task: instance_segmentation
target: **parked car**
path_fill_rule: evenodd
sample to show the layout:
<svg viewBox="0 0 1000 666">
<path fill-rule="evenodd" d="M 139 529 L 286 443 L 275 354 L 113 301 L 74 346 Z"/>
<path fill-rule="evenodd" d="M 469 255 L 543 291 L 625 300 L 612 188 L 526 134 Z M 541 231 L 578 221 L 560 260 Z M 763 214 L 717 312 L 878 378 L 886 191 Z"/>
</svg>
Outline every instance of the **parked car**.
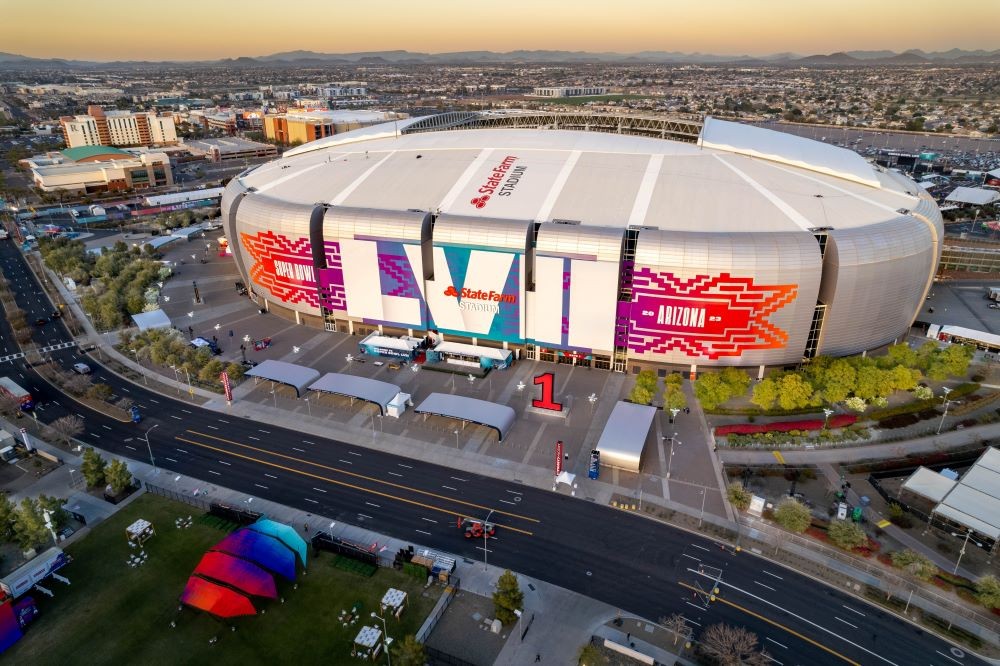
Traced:
<svg viewBox="0 0 1000 666">
<path fill-rule="evenodd" d="M 73 372 L 83 375 L 90 374 L 92 370 L 88 364 L 82 363 L 75 363 L 72 367 Z"/>
<path fill-rule="evenodd" d="M 40 317 L 35 320 L 34 324 L 40 327 L 45 325 L 49 323 L 49 319 L 45 317 Z"/>
<path fill-rule="evenodd" d="M 837 520 L 845 520 L 847 517 L 848 507 L 846 503 L 840 502 L 837 508 Z"/>
</svg>

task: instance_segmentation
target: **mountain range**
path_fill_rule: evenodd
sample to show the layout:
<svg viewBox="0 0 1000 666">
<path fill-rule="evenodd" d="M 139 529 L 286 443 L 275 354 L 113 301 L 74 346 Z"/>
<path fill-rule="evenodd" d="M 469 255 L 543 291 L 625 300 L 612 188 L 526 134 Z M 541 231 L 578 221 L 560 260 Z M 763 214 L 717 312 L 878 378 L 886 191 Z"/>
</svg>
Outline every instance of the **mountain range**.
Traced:
<svg viewBox="0 0 1000 666">
<path fill-rule="evenodd" d="M 1000 50 L 966 50 L 954 48 L 947 51 L 930 52 L 914 49 L 899 53 L 888 50 L 851 51 L 826 54 L 803 55 L 792 53 L 777 53 L 765 56 L 729 55 L 667 51 L 644 51 L 633 53 L 597 52 L 550 50 L 519 50 L 504 52 L 482 51 L 464 51 L 432 54 L 399 50 L 345 53 L 323 53 L 305 50 L 289 51 L 254 57 L 247 56 L 214 60 L 188 61 L 123 61 L 103 62 L 55 58 L 45 59 L 0 52 L 0 68 L 95 69 L 154 66 L 261 67 L 342 65 L 417 64 L 477 64 L 522 63 L 544 64 L 573 63 L 698 64 L 801 66 L 889 66 L 988 64 L 1000 62 Z"/>
</svg>

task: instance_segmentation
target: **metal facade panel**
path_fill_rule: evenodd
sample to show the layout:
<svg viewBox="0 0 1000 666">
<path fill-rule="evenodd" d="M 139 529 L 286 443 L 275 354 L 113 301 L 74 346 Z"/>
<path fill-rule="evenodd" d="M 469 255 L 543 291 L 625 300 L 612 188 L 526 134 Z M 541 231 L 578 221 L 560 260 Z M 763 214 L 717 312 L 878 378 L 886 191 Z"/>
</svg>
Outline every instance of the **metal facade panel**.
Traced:
<svg viewBox="0 0 1000 666">
<path fill-rule="evenodd" d="M 398 240 L 403 242 L 416 243 L 421 242 L 421 231 L 425 213 L 419 212 L 335 206 L 328 209 L 324 221 L 324 239 L 376 238 Z"/>
<path fill-rule="evenodd" d="M 923 305 L 925 286 L 936 261 L 930 230 L 924 223 L 909 217 L 900 217 L 895 220 L 862 229 L 834 230 L 830 232 L 827 248 L 827 272 L 835 272 L 836 280 L 829 294 L 823 296 L 829 300 L 820 353 L 831 355 L 841 355 L 881 346 L 903 334 Z"/>
<path fill-rule="evenodd" d="M 624 229 L 618 228 L 546 223 L 542 223 L 538 229 L 535 248 L 537 255 L 588 258 L 600 261 L 612 261 L 617 263 L 620 258 Z"/>
<path fill-rule="evenodd" d="M 454 245 L 511 250 L 523 253 L 526 249 L 528 229 L 532 222 L 528 220 L 506 220 L 442 214 L 436 217 L 433 233 L 434 246 L 447 245 Z"/>
<path fill-rule="evenodd" d="M 797 362 L 802 358 L 819 288 L 821 269 L 819 245 L 809 233 L 741 233 L 719 234 L 671 231 L 641 230 L 637 241 L 629 349 L 631 358 L 677 364 L 738 365 L 778 365 Z M 705 308 L 708 317 L 700 326 L 683 326 L 651 320 L 656 312 L 640 305 L 644 303 L 669 303 L 675 310 L 680 307 Z M 732 293 L 741 294 L 738 307 L 723 305 Z M 750 319 L 734 314 L 741 309 L 750 309 Z M 646 319 L 636 308 L 652 313 Z M 712 325 L 713 313 L 721 319 Z"/>
</svg>

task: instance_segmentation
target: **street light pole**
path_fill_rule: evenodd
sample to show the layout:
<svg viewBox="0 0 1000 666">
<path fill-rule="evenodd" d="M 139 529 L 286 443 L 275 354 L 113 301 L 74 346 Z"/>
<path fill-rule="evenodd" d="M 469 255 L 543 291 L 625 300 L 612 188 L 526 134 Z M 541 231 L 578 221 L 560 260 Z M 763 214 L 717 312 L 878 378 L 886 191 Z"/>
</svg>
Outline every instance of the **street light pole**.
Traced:
<svg viewBox="0 0 1000 666">
<path fill-rule="evenodd" d="M 966 547 L 970 539 L 973 530 L 967 530 L 964 541 L 954 568 L 953 573 L 956 576 L 960 566 L 960 562 L 966 551 Z M 952 536 L 959 536 L 957 533 L 951 532 Z M 972 542 L 981 547 L 982 545 L 975 541 Z"/>
<path fill-rule="evenodd" d="M 667 480 L 671 478 L 672 459 L 674 454 L 673 447 L 674 443 L 676 439 L 677 433 L 675 433 L 669 438 L 670 442 L 670 446 L 668 460 L 668 468 L 666 476 Z M 678 446 L 683 443 L 678 440 L 677 441 Z"/>
<path fill-rule="evenodd" d="M 824 418 L 824 429 L 826 429 L 828 425 L 828 419 L 835 411 L 829 408 L 823 408 Z"/>
<path fill-rule="evenodd" d="M 942 389 L 944 400 L 945 408 L 938 426 L 936 433 L 939 435 L 943 426 L 943 422 L 948 412 L 948 408 L 951 402 L 946 398 L 952 389 L 946 387 L 942 387 Z"/>
<path fill-rule="evenodd" d="M 492 508 L 484 521 L 483 529 L 484 539 L 484 572 L 488 571 L 488 564 L 487 557 L 488 551 L 487 547 L 488 531 L 486 528 L 486 524 L 487 524 L 494 510 Z"/>
<path fill-rule="evenodd" d="M 155 424 L 148 429 L 147 428 L 144 438 L 146 442 L 152 466 L 156 469 L 155 460 L 152 451 L 149 438 L 149 433 L 160 424 Z"/>
<path fill-rule="evenodd" d="M 146 374 L 143 370 L 138 356 L 138 350 L 133 348 L 131 350 L 135 356 L 136 362 L 140 367 L 140 372 L 142 375 L 144 380 L 144 384 L 148 386 L 148 379 Z"/>
<path fill-rule="evenodd" d="M 175 373 L 175 387 L 177 391 L 178 396 L 180 392 L 179 387 L 179 379 L 178 370 L 175 366 L 171 365 L 170 367 Z"/>
<path fill-rule="evenodd" d="M 387 632 L 386 623 L 384 618 L 379 616 L 373 611 L 371 615 L 372 618 L 381 620 L 383 624 L 383 642 L 385 646 L 386 657 L 387 661 L 387 666 L 391 666 L 391 662 L 389 646 L 389 638 Z"/>
<path fill-rule="evenodd" d="M 704 512 L 705 506 L 705 502 L 707 494 L 704 488 L 701 491 L 702 498 L 701 511 L 699 522 L 699 528 L 701 528 L 703 524 Z"/>
</svg>

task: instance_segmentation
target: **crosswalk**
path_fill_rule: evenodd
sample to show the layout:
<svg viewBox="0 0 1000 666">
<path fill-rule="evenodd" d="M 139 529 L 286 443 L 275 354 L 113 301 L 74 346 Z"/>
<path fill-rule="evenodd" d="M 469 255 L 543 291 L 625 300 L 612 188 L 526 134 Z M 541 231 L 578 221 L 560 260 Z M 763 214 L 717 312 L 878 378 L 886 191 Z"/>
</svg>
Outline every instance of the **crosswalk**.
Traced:
<svg viewBox="0 0 1000 666">
<path fill-rule="evenodd" d="M 38 353 L 46 353 L 77 346 L 77 342 L 71 341 L 47 346 L 38 349 Z M 14 354 L 0 356 L 0 363 L 10 362 L 26 357 L 24 352 Z"/>
</svg>

